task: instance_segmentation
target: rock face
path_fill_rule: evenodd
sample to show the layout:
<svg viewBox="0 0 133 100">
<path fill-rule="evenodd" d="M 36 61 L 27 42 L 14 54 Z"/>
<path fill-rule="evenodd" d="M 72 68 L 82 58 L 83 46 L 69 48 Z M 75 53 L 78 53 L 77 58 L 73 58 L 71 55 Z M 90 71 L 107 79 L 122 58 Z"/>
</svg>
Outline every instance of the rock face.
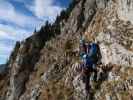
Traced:
<svg viewBox="0 0 133 100">
<path fill-rule="evenodd" d="M 118 12 L 120 18 L 127 21 L 131 21 L 133 24 L 133 1 L 131 0 L 118 0 L 119 7 L 117 8 L 119 9 Z"/>
<path fill-rule="evenodd" d="M 48 23 L 41 28 L 39 32 L 35 32 L 32 36 L 21 42 L 17 42 L 15 47 L 13 51 L 7 64 L 9 71 L 6 75 L 1 78 L 0 83 L 0 100 L 132 100 L 133 96 L 133 86 L 132 82 L 133 70 L 133 30 L 132 17 L 133 15 L 132 10 L 133 4 L 132 0 L 75 0 L 67 10 L 67 12 L 62 12 L 67 15 L 60 15 L 52 25 Z M 84 33 L 84 34 L 89 41 L 95 42 L 99 42 L 100 49 L 102 56 L 102 65 L 98 66 L 98 75 L 97 82 L 93 82 L 93 73 L 91 74 L 90 83 L 90 93 L 87 93 L 85 89 L 85 84 L 82 80 L 80 65 L 79 52 L 79 44 L 80 32 Z"/>
<path fill-rule="evenodd" d="M 100 42 L 100 46 L 102 57 L 103 57 L 102 61 L 104 64 L 108 64 L 110 63 L 119 65 L 128 66 L 126 67 L 130 66 L 133 67 L 133 55 L 132 51 L 130 51 L 124 48 L 122 45 L 118 44 L 114 38 L 112 38 L 111 34 L 112 34 L 114 33 L 110 33 L 106 34 L 104 33 L 99 33 L 98 38 L 97 36 L 97 40 Z"/>
<path fill-rule="evenodd" d="M 9 65 L 10 69 L 11 67 L 10 74 L 11 74 L 10 81 L 10 93 L 8 94 L 9 98 L 7 99 L 12 100 L 18 100 L 21 94 L 24 92 L 25 88 L 25 83 L 28 79 L 31 72 L 33 71 L 35 63 L 39 60 L 40 51 L 43 46 L 42 43 L 42 38 L 39 37 L 38 34 L 36 35 L 34 35 L 29 38 L 26 39 L 26 40 L 16 44 L 15 51 L 16 56 L 14 55 L 14 51 L 12 54 L 14 58 L 15 59 L 11 58 L 12 62 Z"/>
</svg>

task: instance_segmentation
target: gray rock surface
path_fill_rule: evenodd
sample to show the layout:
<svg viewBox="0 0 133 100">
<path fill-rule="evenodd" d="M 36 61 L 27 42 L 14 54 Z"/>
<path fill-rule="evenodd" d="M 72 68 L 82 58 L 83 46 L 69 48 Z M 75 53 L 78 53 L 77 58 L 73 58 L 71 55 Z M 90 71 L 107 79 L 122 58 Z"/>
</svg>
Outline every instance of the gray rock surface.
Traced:
<svg viewBox="0 0 133 100">
<path fill-rule="evenodd" d="M 100 43 L 100 48 L 102 56 L 102 61 L 104 64 L 108 64 L 110 63 L 120 65 L 126 66 L 130 66 L 133 67 L 133 52 L 126 49 L 121 45 L 116 42 L 115 38 L 111 37 L 112 36 L 108 33 L 100 33 L 97 38 L 97 42 L 98 40 L 101 44 Z"/>
<path fill-rule="evenodd" d="M 73 8 L 69 15 L 67 20 L 61 20 L 61 34 L 47 41 L 47 34 L 43 33 L 37 33 L 22 42 L 17 42 L 9 60 L 9 64 L 8 66 L 10 69 L 8 77 L 7 76 L 5 80 L 1 78 L 0 85 L 0 99 L 11 100 L 93 100 L 89 97 L 92 97 L 96 100 L 130 100 L 133 96 L 132 97 L 133 85 L 132 83 L 133 69 L 133 24 L 128 21 L 133 21 L 132 10 L 133 5 L 132 0 L 78 0 L 77 4 Z M 94 40 L 99 43 L 100 48 L 102 56 L 102 65 L 98 67 L 98 78 L 97 82 L 93 82 L 93 76 L 92 74 L 90 82 L 92 94 L 86 94 L 85 85 L 82 80 L 79 56 L 79 50 L 76 48 L 79 48 L 79 32 L 85 33 L 87 39 L 94 42 Z M 69 40 L 70 42 L 69 46 L 70 46 L 69 50 L 66 50 L 65 47 Z M 7 78 L 11 81 L 9 83 L 5 81 Z M 119 71 L 116 67 L 120 66 Z M 5 91 L 3 87 L 5 86 Z M 102 73 L 102 76 L 99 74 Z"/>
<path fill-rule="evenodd" d="M 133 1 L 131 0 L 118 0 L 118 4 L 119 6 L 118 7 L 119 11 L 118 9 L 119 18 L 121 18 L 123 20 L 129 21 L 133 23 Z"/>
</svg>

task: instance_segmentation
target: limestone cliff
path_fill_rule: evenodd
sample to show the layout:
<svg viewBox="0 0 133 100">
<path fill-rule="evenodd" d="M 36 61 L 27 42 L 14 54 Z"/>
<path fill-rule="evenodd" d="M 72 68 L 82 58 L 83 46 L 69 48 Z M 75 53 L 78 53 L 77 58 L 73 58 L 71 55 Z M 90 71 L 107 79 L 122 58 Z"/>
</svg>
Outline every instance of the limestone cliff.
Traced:
<svg viewBox="0 0 133 100">
<path fill-rule="evenodd" d="M 8 62 L 8 71 L 6 75 L 1 79 L 0 83 L 0 87 L 3 86 L 0 92 L 0 100 L 132 100 L 133 98 L 133 18 L 132 20 L 133 14 L 133 0 L 74 0 L 70 6 L 66 11 L 61 13 L 61 15 L 57 17 L 56 21 L 52 24 L 46 23 L 46 25 L 41 27 L 40 31 L 34 33 L 32 36 L 21 42 L 17 42 Z M 79 32 L 83 32 L 87 39 L 94 42 L 94 41 L 99 43 L 100 49 L 102 56 L 102 65 L 97 67 L 101 68 L 98 73 L 100 78 L 97 82 L 90 81 L 91 87 L 91 93 L 86 94 L 85 85 L 82 80 L 79 70 L 80 63 L 79 54 Z"/>
</svg>

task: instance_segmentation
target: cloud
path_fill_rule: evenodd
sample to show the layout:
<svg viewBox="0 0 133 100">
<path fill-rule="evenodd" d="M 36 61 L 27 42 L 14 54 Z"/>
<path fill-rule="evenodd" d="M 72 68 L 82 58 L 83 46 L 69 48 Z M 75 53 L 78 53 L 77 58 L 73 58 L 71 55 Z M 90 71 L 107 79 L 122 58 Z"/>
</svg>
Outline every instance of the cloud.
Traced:
<svg viewBox="0 0 133 100">
<path fill-rule="evenodd" d="M 13 49 L 13 45 L 9 45 L 0 43 L 0 65 L 1 63 L 5 63 L 5 62 L 8 58 L 10 54 Z"/>
<path fill-rule="evenodd" d="M 27 0 L 12 0 L 14 1 L 22 3 L 27 3 Z M 31 0 L 31 1 L 32 1 L 33 0 Z"/>
<path fill-rule="evenodd" d="M 20 41 L 29 36 L 32 34 L 30 31 L 20 28 L 16 26 L 7 25 L 1 24 L 0 25 L 0 39 L 8 39 L 16 41 Z"/>
<path fill-rule="evenodd" d="M 4 63 L 5 61 L 9 56 L 11 52 L 12 51 L 16 41 L 20 41 L 29 36 L 30 36 L 33 30 L 33 28 L 41 23 L 41 20 L 38 19 L 32 16 L 25 15 L 20 12 L 17 12 L 14 6 L 9 2 L 7 1 L 9 0 L 0 0 L 0 63 Z"/>
<path fill-rule="evenodd" d="M 31 33 L 30 32 L 20 28 L 16 26 L 17 27 L 13 26 L 0 24 L 0 63 L 5 63 L 5 62 L 9 56 L 14 47 L 14 46 L 16 42 L 16 41 L 20 41 L 27 37 L 31 35 Z"/>
<path fill-rule="evenodd" d="M 29 2 L 28 0 L 0 0 L 0 63 L 4 63 L 7 58 L 8 58 L 11 52 L 12 51 L 16 41 L 20 41 L 31 35 L 35 27 L 38 29 L 39 29 L 42 24 L 43 26 L 44 21 L 49 20 L 53 22 L 58 14 L 59 14 L 62 9 L 65 9 L 62 7 L 58 6 L 54 4 L 55 0 L 31 0 L 29 4 Z M 16 1 L 16 2 L 23 3 L 24 7 L 28 10 L 30 10 L 29 12 L 23 11 L 21 12 L 22 9 L 20 10 L 17 4 L 17 3 L 15 4 L 11 1 Z M 28 3 L 26 2 L 28 1 Z M 19 9 L 16 9 L 17 8 Z M 25 12 L 27 13 L 24 13 Z"/>
<path fill-rule="evenodd" d="M 26 28 L 31 28 L 29 29 L 34 28 L 39 25 L 44 21 L 36 18 L 36 17 L 25 15 L 19 12 L 17 12 L 12 4 L 6 1 L 2 0 L 1 2 L 0 0 L 0 20 L 2 20 L 18 25 L 19 27 Z"/>
<path fill-rule="evenodd" d="M 0 52 L 2 52 L 1 56 L 2 55 L 8 55 L 13 48 L 13 46 L 12 45 L 0 44 Z"/>
<path fill-rule="evenodd" d="M 31 6 L 27 6 L 27 8 L 29 8 L 35 15 L 36 16 L 41 19 L 47 18 L 48 19 L 52 21 L 54 21 L 56 17 L 61 11 L 63 9 L 65 9 L 59 6 L 55 5 L 54 4 L 55 0 L 34 0 L 33 4 Z"/>
<path fill-rule="evenodd" d="M 56 17 L 61 11 L 61 10 L 66 8 L 62 7 L 60 3 L 61 1 L 60 2 L 57 0 L 31 0 L 31 2 L 29 2 L 26 0 L 13 0 L 19 2 L 19 3 L 23 3 L 27 9 L 31 11 L 37 18 L 41 19 L 45 20 L 43 19 L 47 20 L 54 21 Z M 69 3 L 69 0 L 68 1 Z"/>
<path fill-rule="evenodd" d="M 0 55 L 0 64 L 5 64 L 7 60 L 7 57 L 5 55 L 4 57 Z"/>
</svg>

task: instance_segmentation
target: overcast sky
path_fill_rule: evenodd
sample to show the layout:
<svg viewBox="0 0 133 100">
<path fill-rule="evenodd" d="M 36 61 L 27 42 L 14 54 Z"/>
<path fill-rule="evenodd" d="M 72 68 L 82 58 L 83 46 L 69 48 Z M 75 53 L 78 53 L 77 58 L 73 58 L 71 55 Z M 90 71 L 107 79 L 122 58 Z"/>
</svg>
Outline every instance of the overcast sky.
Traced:
<svg viewBox="0 0 133 100">
<path fill-rule="evenodd" d="M 39 28 L 46 20 L 53 21 L 54 21 L 57 15 L 58 14 L 59 14 L 61 10 L 66 8 L 68 5 L 70 0 L 0 0 L 0 64 L 5 63 L 14 47 L 16 41 L 20 41 L 27 37 L 31 35 L 35 28 Z"/>
</svg>

